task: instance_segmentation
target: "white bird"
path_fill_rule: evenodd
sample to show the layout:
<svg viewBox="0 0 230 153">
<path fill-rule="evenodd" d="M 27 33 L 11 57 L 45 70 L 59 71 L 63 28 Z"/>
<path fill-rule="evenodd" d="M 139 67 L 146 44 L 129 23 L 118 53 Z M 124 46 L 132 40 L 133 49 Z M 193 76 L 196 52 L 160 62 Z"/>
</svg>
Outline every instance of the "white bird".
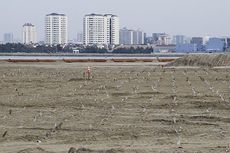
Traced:
<svg viewBox="0 0 230 153">
<path fill-rule="evenodd" d="M 83 102 L 81 108 L 84 109 L 85 107 L 83 104 Z"/>
<path fill-rule="evenodd" d="M 178 97 L 174 96 L 173 101 L 175 102 L 177 98 Z"/>
<path fill-rule="evenodd" d="M 230 152 L 230 144 L 228 144 L 226 151 L 226 152 Z"/>
<path fill-rule="evenodd" d="M 173 119 L 174 124 L 176 124 L 176 118 L 174 116 Z"/>
<path fill-rule="evenodd" d="M 179 136 L 178 138 L 177 145 L 180 146 L 181 144 L 181 137 Z"/>
</svg>

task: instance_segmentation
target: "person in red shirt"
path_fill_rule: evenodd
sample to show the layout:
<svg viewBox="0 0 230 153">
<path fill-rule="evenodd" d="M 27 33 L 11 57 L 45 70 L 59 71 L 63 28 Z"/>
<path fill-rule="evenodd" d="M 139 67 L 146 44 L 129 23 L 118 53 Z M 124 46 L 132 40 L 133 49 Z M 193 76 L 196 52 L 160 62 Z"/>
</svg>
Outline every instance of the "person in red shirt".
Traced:
<svg viewBox="0 0 230 153">
<path fill-rule="evenodd" d="M 85 73 L 85 74 L 88 80 L 91 78 L 91 70 L 89 66 L 88 67 Z"/>
</svg>

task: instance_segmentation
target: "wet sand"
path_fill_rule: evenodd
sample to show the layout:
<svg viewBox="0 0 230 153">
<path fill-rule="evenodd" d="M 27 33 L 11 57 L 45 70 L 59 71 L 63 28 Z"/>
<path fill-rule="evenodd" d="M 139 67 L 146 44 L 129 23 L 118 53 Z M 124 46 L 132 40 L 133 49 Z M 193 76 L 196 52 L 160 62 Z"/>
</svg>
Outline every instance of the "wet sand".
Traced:
<svg viewBox="0 0 230 153">
<path fill-rule="evenodd" d="M 194 67 L 165 67 L 163 68 L 152 63 L 65 63 L 61 62 L 53 63 L 14 63 L 0 62 L 0 153 L 11 153 L 40 152 L 67 153 L 70 147 L 92 149 L 87 152 L 104 152 L 147 153 L 220 153 L 230 152 L 230 68 L 217 68 L 213 69 Z M 91 68 L 93 78 L 90 81 L 84 78 L 83 73 L 86 69 L 89 65 Z"/>
</svg>

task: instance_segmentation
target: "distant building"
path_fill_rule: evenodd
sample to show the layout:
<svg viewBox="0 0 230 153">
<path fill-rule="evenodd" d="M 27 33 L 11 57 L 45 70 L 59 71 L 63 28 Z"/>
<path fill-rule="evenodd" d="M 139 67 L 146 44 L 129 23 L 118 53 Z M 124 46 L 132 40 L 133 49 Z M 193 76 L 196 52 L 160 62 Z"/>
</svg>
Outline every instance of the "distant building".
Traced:
<svg viewBox="0 0 230 153">
<path fill-rule="evenodd" d="M 225 45 L 225 51 L 230 52 L 230 38 L 226 38 Z"/>
<path fill-rule="evenodd" d="M 226 45 L 229 49 L 230 47 L 230 38 L 226 38 Z"/>
<path fill-rule="evenodd" d="M 122 28 L 124 29 L 120 29 L 120 44 L 129 45 L 141 45 L 145 43 L 145 33 L 139 30 L 130 30 L 126 28 Z"/>
<path fill-rule="evenodd" d="M 198 45 L 197 46 L 197 51 L 203 51 L 204 50 L 203 47 L 203 42 L 204 44 L 203 39 L 202 37 L 192 37 L 191 42 L 189 43 L 194 44 Z"/>
<path fill-rule="evenodd" d="M 174 36 L 173 37 L 173 42 L 172 43 L 177 45 L 184 44 L 185 44 L 186 39 L 184 35 L 176 35 Z"/>
<path fill-rule="evenodd" d="M 62 44 L 66 44 L 68 40 L 68 28 L 67 30 L 68 23 L 68 19 L 66 15 L 62 14 L 53 13 L 51 14 L 46 15 L 45 20 L 45 40 L 46 44 L 53 45 Z"/>
<path fill-rule="evenodd" d="M 153 43 L 157 43 L 157 41 L 158 41 L 160 36 L 163 35 L 165 35 L 165 33 L 154 33 L 152 34 L 153 42 Z"/>
<path fill-rule="evenodd" d="M 160 45 L 169 45 L 170 43 L 170 39 L 171 39 L 168 34 L 164 33 L 154 33 L 152 34 L 153 40 L 153 44 Z"/>
<path fill-rule="evenodd" d="M 37 43 L 36 36 L 36 27 L 30 23 L 27 23 L 23 25 L 23 39 L 22 39 L 24 44 L 32 44 Z"/>
<path fill-rule="evenodd" d="M 133 39 L 134 37 L 133 42 L 133 43 L 137 45 L 141 45 L 144 44 L 145 34 L 144 32 L 139 30 L 135 30 L 133 33 Z"/>
<path fill-rule="evenodd" d="M 192 44 L 189 43 L 185 44 L 177 44 L 176 47 L 176 52 L 181 53 L 192 53 L 197 52 L 197 45 L 196 44 Z"/>
<path fill-rule="evenodd" d="M 76 42 L 79 44 L 83 44 L 83 33 L 82 32 L 78 32 L 77 34 L 77 38 Z"/>
<path fill-rule="evenodd" d="M 206 45 L 206 51 L 211 52 L 220 52 L 224 51 L 225 45 L 225 39 L 223 38 L 210 38 L 207 44 Z"/>
<path fill-rule="evenodd" d="M 90 15 L 85 15 L 83 22 L 83 43 L 87 45 L 88 44 L 98 44 L 111 45 L 115 45 L 119 44 L 119 17 L 115 15 L 109 14 L 104 15 L 100 14 L 88 14 Z"/>
<path fill-rule="evenodd" d="M 191 37 L 185 37 L 185 44 L 189 44 L 191 41 Z"/>
<path fill-rule="evenodd" d="M 146 38 L 145 36 L 145 44 L 153 44 L 153 37 L 151 37 L 147 36 Z"/>
<path fill-rule="evenodd" d="M 4 43 L 13 43 L 14 42 L 13 33 L 5 33 L 4 36 Z"/>
<path fill-rule="evenodd" d="M 120 29 L 119 36 L 120 34 L 120 39 L 119 42 L 120 40 L 120 44 L 129 45 L 133 44 L 133 30 L 130 30 L 126 28 L 122 28 L 124 29 Z"/>
<path fill-rule="evenodd" d="M 119 32 L 120 26 L 119 17 L 115 15 L 109 14 L 105 14 L 104 17 L 106 18 L 107 24 L 107 40 L 108 44 L 114 45 L 118 45 L 119 43 Z"/>
</svg>

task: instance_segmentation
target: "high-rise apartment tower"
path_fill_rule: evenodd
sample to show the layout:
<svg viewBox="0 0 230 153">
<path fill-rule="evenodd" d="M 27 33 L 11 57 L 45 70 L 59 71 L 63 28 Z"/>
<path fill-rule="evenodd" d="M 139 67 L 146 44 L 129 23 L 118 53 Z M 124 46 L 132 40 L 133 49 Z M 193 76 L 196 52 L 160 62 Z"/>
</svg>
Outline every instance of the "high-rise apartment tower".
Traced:
<svg viewBox="0 0 230 153">
<path fill-rule="evenodd" d="M 62 14 L 53 13 L 51 14 L 46 15 L 45 20 L 45 40 L 46 44 L 53 45 L 62 44 L 66 44 L 68 40 L 68 28 L 67 30 L 68 23 L 68 19 L 66 15 Z"/>
<path fill-rule="evenodd" d="M 85 16 L 83 20 L 83 38 L 84 44 L 97 44 L 114 45 L 119 44 L 119 17 L 115 15 L 109 14 L 104 15 L 98 14 L 88 14 L 90 15 L 85 15 Z"/>
<path fill-rule="evenodd" d="M 36 41 L 36 27 L 30 23 L 27 23 L 23 25 L 23 39 L 22 39 L 24 44 L 31 44 L 36 43 L 37 39 Z"/>
</svg>

